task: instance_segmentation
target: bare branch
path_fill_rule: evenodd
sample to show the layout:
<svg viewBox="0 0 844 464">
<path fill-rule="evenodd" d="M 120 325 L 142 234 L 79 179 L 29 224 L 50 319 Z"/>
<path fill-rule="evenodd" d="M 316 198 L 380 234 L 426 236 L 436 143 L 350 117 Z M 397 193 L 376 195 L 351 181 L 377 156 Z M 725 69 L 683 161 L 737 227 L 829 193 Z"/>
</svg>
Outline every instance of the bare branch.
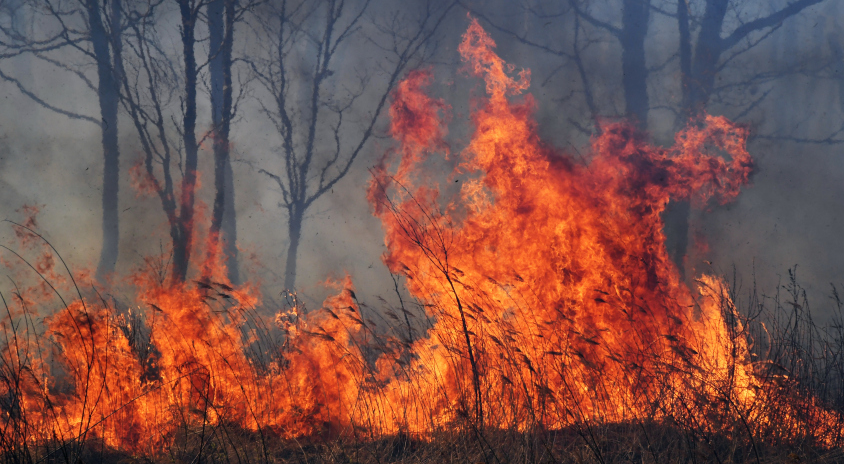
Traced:
<svg viewBox="0 0 844 464">
<path fill-rule="evenodd" d="M 722 60 L 718 67 L 719 72 L 723 70 L 730 62 L 750 50 L 769 37 L 781 27 L 782 23 L 779 23 L 770 28 L 760 37 L 755 40 L 750 41 L 745 47 L 732 53 L 726 58 Z"/>
<path fill-rule="evenodd" d="M 58 68 L 72 73 L 76 75 L 90 90 L 97 91 L 97 86 L 82 72 L 76 69 L 73 69 L 70 65 L 43 55 L 43 54 L 37 52 L 34 56 L 39 59 L 48 63 Z"/>
<path fill-rule="evenodd" d="M 433 22 L 430 28 L 426 30 L 425 26 L 430 18 L 426 18 L 411 42 L 407 46 L 402 53 L 390 78 L 387 87 L 381 97 L 365 130 L 343 166 L 335 176 L 329 180 L 306 199 L 305 205 L 309 205 L 323 194 L 328 191 L 341 179 L 347 174 L 353 163 L 371 136 L 392 89 L 398 81 L 399 77 L 411 60 L 435 33 L 449 13 L 458 3 L 456 1 L 450 3 Z"/>
<path fill-rule="evenodd" d="M 81 120 L 93 123 L 101 127 L 102 122 L 93 117 L 73 112 L 59 108 L 48 103 L 23 85 L 19 80 L 4 73 L 0 69 L 0 78 L 15 85 L 21 93 L 44 108 L 65 116 L 71 119 L 77 120 Z"/>
<path fill-rule="evenodd" d="M 290 196 L 283 180 L 278 176 L 263 169 L 259 169 L 258 172 L 266 175 L 275 181 L 281 190 L 282 191 L 283 199 L 285 206 L 289 206 L 291 204 L 290 200 Z"/>
<path fill-rule="evenodd" d="M 561 50 L 554 49 L 548 46 L 532 40 L 528 39 L 526 34 L 522 35 L 517 34 L 511 30 L 498 25 L 480 11 L 472 8 L 469 6 L 460 4 L 474 16 L 480 19 L 497 31 L 504 33 L 515 39 L 521 43 L 548 53 L 557 56 L 569 59 L 573 59 L 573 56 Z"/>
<path fill-rule="evenodd" d="M 575 0 L 569 0 L 570 4 L 577 14 L 589 23 L 596 27 L 603 29 L 607 31 L 614 36 L 620 37 L 622 32 L 621 28 L 612 25 L 606 22 L 600 20 L 585 11 L 580 9 Z"/>
<path fill-rule="evenodd" d="M 734 46 L 749 34 L 755 31 L 775 26 L 792 16 L 811 6 L 816 5 L 824 0 L 798 0 L 791 3 L 782 9 L 765 17 L 751 21 L 740 26 L 731 34 L 728 37 L 721 39 L 721 49 L 725 50 Z"/>
</svg>

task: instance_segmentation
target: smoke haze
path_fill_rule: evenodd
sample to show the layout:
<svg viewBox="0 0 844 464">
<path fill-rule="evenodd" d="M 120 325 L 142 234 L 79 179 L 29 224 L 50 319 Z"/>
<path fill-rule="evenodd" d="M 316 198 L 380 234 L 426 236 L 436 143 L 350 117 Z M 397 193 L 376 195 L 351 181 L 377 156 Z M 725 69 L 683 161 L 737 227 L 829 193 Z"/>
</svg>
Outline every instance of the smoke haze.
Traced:
<svg viewBox="0 0 844 464">
<path fill-rule="evenodd" d="M 825 0 L 789 18 L 770 31 L 748 36 L 753 46 L 726 61 L 738 49 L 725 53 L 707 111 L 749 125 L 753 135 L 748 148 L 757 165 L 752 183 L 731 205 L 710 205 L 691 214 L 689 266 L 693 275 L 711 271 L 731 277 L 733 265 L 747 290 L 755 279 L 760 290 L 771 295 L 794 265 L 816 311 L 824 312 L 831 284 L 844 284 L 844 240 L 844 164 L 842 160 L 844 116 L 844 37 L 840 2 Z M 100 127 L 90 122 L 69 119 L 30 100 L 11 81 L 0 82 L 3 108 L 0 112 L 0 218 L 20 221 L 22 205 L 41 205 L 39 228 L 73 267 L 95 268 L 101 245 L 102 149 Z M 595 124 L 584 96 L 584 84 L 574 56 L 575 25 L 572 11 L 541 2 L 501 1 L 465 4 L 495 40 L 503 60 L 530 70 L 540 131 L 547 142 L 568 153 L 583 153 Z M 380 257 L 384 250 L 380 221 L 372 216 L 364 192 L 370 169 L 391 145 L 384 116 L 349 173 L 305 213 L 296 283 L 307 304 L 317 306 L 323 294 L 318 282 L 348 272 L 363 295 L 389 295 L 394 285 Z M 261 282 L 270 297 L 281 291 L 289 236 L 279 186 L 258 170 L 280 171 L 281 140 L 257 103 L 266 96 L 255 88 L 244 68 L 236 85 L 245 91 L 231 134 L 240 265 L 246 275 Z M 654 1 L 645 42 L 650 104 L 647 126 L 653 140 L 667 146 L 686 121 L 678 109 L 683 91 L 679 70 L 676 2 Z M 120 248 L 117 273 L 126 273 L 143 263 L 143 258 L 169 248 L 169 236 L 159 200 L 154 197 L 139 197 L 131 187 L 128 169 L 143 156 L 129 120 L 121 111 Z M 455 8 L 437 32 L 432 55 L 421 65 L 434 69 L 433 93 L 451 105 L 452 128 L 448 140 L 456 154 L 469 137 L 471 95 L 484 90 L 461 71 L 456 47 L 468 22 L 466 8 Z M 622 47 L 612 33 L 580 20 L 577 51 L 599 119 L 614 120 L 624 115 L 621 63 Z M 0 62 L 0 68 L 55 106 L 98 118 L 97 94 L 74 75 L 27 55 Z M 334 89 L 354 86 L 360 72 L 368 71 L 373 88 L 384 87 L 383 51 L 366 38 L 376 37 L 389 11 L 410 12 L 423 4 L 384 1 L 370 7 L 363 28 L 338 59 Z M 725 19 L 724 36 L 743 23 L 788 5 L 784 2 L 734 2 Z M 201 187 L 198 196 L 205 206 L 198 227 L 207 229 L 213 195 L 213 154 L 208 143 L 199 154 Z M 622 1 L 579 2 L 590 16 L 620 28 Z M 235 33 L 235 55 L 246 55 L 260 46 L 260 36 L 244 27 Z M 172 35 L 161 42 L 177 46 L 177 10 L 173 8 L 160 26 Z M 198 133 L 210 128 L 210 108 L 207 95 L 201 94 Z M 363 112 L 371 110 L 378 98 L 377 89 L 361 94 Z M 703 17 L 702 2 L 691 1 L 691 16 Z M 12 244 L 13 230 L 2 225 L 3 244 Z M 96 80 L 95 68 L 82 66 L 81 72 Z M 197 55 L 207 57 L 207 45 L 198 44 Z M 324 137 L 317 147 L 330 147 L 335 141 Z M 563 57 L 526 42 L 565 52 Z M 356 127 L 353 121 L 345 134 L 353 138 Z M 299 66 L 306 71 L 312 64 L 303 59 Z"/>
</svg>

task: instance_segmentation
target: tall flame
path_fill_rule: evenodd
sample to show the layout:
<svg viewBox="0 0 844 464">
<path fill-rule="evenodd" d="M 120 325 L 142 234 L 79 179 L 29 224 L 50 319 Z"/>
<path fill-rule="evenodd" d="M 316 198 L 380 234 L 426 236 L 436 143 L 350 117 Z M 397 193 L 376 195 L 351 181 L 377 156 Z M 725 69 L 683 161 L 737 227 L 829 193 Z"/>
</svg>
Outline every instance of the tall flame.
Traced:
<svg viewBox="0 0 844 464">
<path fill-rule="evenodd" d="M 752 171 L 752 160 L 745 147 L 747 129 L 710 115 L 678 134 L 672 148 L 651 147 L 642 135 L 624 123 L 607 124 L 592 141 L 590 161 L 582 163 L 541 142 L 533 116 L 536 103 L 528 93 L 530 72 L 517 72 L 494 53 L 494 42 L 473 19 L 459 49 L 469 73 L 485 82 L 486 96 L 475 102 L 472 137 L 449 181 L 465 179 L 454 198 L 443 198 L 434 173 L 425 171 L 427 157 L 450 150 L 446 142 L 448 104 L 425 93 L 432 79 L 430 72 L 416 70 L 398 85 L 390 110 L 392 135 L 399 144 L 375 166 L 367 197 L 385 229 L 387 251 L 383 259 L 393 273 L 405 275 L 407 290 L 425 307 L 431 322 L 426 335 L 417 338 L 407 316 L 407 336 L 384 337 L 362 314 L 350 276 L 333 284 L 341 291 L 309 315 L 296 302 L 277 314 L 274 322 L 283 333 L 277 346 L 254 307 L 261 297 L 253 286 L 234 288 L 225 281 L 224 263 L 210 260 L 200 270 L 204 280 L 172 286 L 150 271 L 133 276 L 141 309 L 120 313 L 103 299 L 79 299 L 46 320 L 46 333 L 56 350 L 20 332 L 21 322 L 32 321 L 30 293 L 19 290 L 18 307 L 3 324 L 2 379 L 2 425 L 19 441 L 71 441 L 94 435 L 113 447 L 154 454 L 172 444 L 180 432 L 223 423 L 284 437 L 347 434 L 374 436 L 404 432 L 424 434 L 465 425 L 512 429 L 559 428 L 581 423 L 669 419 L 681 425 L 716 432 L 740 420 L 771 436 L 795 437 L 808 427 L 827 427 L 819 436 L 837 437 L 832 416 L 808 398 L 772 409 L 755 374 L 741 322 L 723 284 L 717 278 L 701 276 L 694 293 L 683 282 L 666 254 L 661 214 L 670 198 L 727 203 L 736 197 Z M 52 263 L 45 261 L 42 274 L 53 276 Z"/>
<path fill-rule="evenodd" d="M 447 398 L 401 426 L 422 430 L 469 415 L 493 427 L 561 427 L 582 421 L 615 421 L 668 418 L 690 425 L 715 427 L 738 418 L 734 414 L 756 415 L 758 397 L 746 339 L 721 281 L 704 275 L 695 294 L 682 281 L 666 252 L 661 215 L 670 199 L 730 202 L 748 181 L 754 164 L 745 147 L 748 131 L 722 117 L 708 116 L 677 134 L 673 148 L 649 146 L 643 135 L 625 123 L 608 124 L 592 141 L 590 162 L 583 164 L 541 142 L 532 116 L 536 103 L 529 94 L 516 99 L 529 87 L 529 71 L 517 73 L 494 52 L 495 44 L 474 19 L 458 48 L 470 74 L 485 81 L 486 97 L 476 102 L 472 118 L 474 133 L 453 176 L 467 178 L 455 199 L 443 199 L 421 163 L 434 152 L 445 150 L 445 103 L 425 94 L 431 73 L 415 71 L 398 87 L 391 110 L 393 136 L 401 145 L 377 166 L 367 194 L 384 226 L 388 251 L 383 258 L 392 272 L 407 276 L 407 289 L 424 304 L 437 323 L 413 348 L 421 376 L 411 382 L 429 386 L 424 398 Z M 733 404 L 724 407 L 715 400 L 724 396 Z"/>
</svg>

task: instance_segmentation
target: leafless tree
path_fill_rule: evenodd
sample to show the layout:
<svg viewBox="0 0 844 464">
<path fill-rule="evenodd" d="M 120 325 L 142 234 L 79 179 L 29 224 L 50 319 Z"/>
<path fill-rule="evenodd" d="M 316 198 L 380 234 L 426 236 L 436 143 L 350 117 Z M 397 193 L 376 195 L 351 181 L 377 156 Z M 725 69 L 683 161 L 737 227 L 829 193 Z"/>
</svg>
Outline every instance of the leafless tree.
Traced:
<svg viewBox="0 0 844 464">
<path fill-rule="evenodd" d="M 214 155 L 214 195 L 208 252 L 214 254 L 221 251 L 226 258 L 229 280 L 238 282 L 236 235 L 236 216 L 234 208 L 234 185 L 230 157 L 230 127 L 243 91 L 235 95 L 233 77 L 235 28 L 255 2 L 232 0 L 161 0 L 133 10 L 132 15 L 145 20 L 136 22 L 125 37 L 131 53 L 126 62 L 132 67 L 131 73 L 122 73 L 122 102 L 134 125 L 144 153 L 141 181 L 157 195 L 167 218 L 172 245 L 172 278 L 174 282 L 183 281 L 187 276 L 196 226 L 194 218 L 200 145 L 205 139 L 211 138 Z M 211 105 L 210 130 L 200 133 L 197 108 L 203 87 L 207 87 Z M 170 51 L 165 44 L 177 31 L 164 29 L 174 6 L 179 18 L 178 34 L 181 46 Z M 197 57 L 197 53 L 207 40 L 207 61 Z"/>
<path fill-rule="evenodd" d="M 196 58 L 197 26 L 205 3 L 198 0 L 175 0 L 173 5 L 164 2 L 127 5 L 129 16 L 144 18 L 133 24 L 125 36 L 126 54 L 126 72 L 122 73 L 122 102 L 134 125 L 144 153 L 142 168 L 135 172 L 146 186 L 158 196 L 167 218 L 172 245 L 172 282 L 180 282 L 186 278 L 194 235 L 194 214 L 196 194 L 199 142 L 197 135 L 197 97 L 200 68 Z M 163 29 L 163 17 L 170 13 L 167 7 L 175 7 L 179 18 L 178 28 L 179 46 L 174 50 L 168 50 L 164 43 L 174 32 Z M 180 174 L 181 179 L 176 181 L 175 174 Z"/>
<path fill-rule="evenodd" d="M 100 115 L 96 116 L 82 114 L 72 109 L 61 108 L 49 102 L 44 93 L 31 87 L 13 72 L 0 69 L 0 78 L 16 86 L 20 92 L 41 107 L 73 119 L 85 121 L 98 125 L 101 129 L 104 164 L 102 198 L 102 221 L 103 241 L 96 275 L 101 278 L 113 272 L 118 258 L 119 230 L 118 204 L 119 182 L 119 153 L 118 136 L 119 82 L 121 70 L 121 34 L 127 24 L 122 14 L 122 2 L 98 0 L 18 0 L 3 4 L 6 10 L 0 30 L 0 59 L 26 55 L 75 76 L 98 97 Z M 95 76 L 88 71 L 92 66 L 97 70 Z"/>
<path fill-rule="evenodd" d="M 717 89 L 715 83 L 718 76 L 737 57 L 751 50 L 767 38 L 787 20 L 811 6 L 821 3 L 824 0 L 797 0 L 789 2 L 784 7 L 750 18 L 742 18 L 739 26 L 730 31 L 726 29 L 725 20 L 728 10 L 737 10 L 741 2 L 726 0 L 704 0 L 703 16 L 692 21 L 687 0 L 678 0 L 676 12 L 679 32 L 679 53 L 683 95 L 680 111 L 681 124 L 706 111 L 707 105 Z M 690 204 L 686 201 L 679 201 L 672 204 L 665 215 L 666 228 L 669 233 L 668 251 L 683 273 L 684 268 L 682 261 L 688 250 Z M 763 93 L 745 106 L 749 108 L 756 107 L 768 94 Z M 694 44 L 691 39 L 695 31 L 697 39 Z M 742 17 L 742 11 L 736 11 L 737 16 Z M 694 31 L 693 24 L 698 24 L 698 30 Z"/>
<path fill-rule="evenodd" d="M 404 7 L 403 11 L 384 14 L 374 10 L 386 8 L 369 0 L 334 0 L 300 1 L 281 0 L 269 3 L 253 20 L 267 43 L 250 61 L 255 78 L 263 93 L 257 100 L 265 116 L 271 120 L 281 141 L 276 164 L 259 168 L 259 172 L 273 179 L 281 193 L 280 206 L 286 210 L 289 241 L 285 270 L 285 287 L 292 290 L 295 285 L 298 251 L 305 214 L 315 201 L 328 192 L 347 174 L 372 137 L 390 94 L 405 70 L 424 61 L 431 56 L 436 31 L 454 8 L 456 2 L 431 0 Z M 361 43 L 373 44 L 386 57 L 376 69 L 354 68 L 350 62 L 341 68 L 337 57 L 352 52 L 355 45 Z M 354 72 L 358 85 L 348 86 L 341 80 Z M 371 22 L 365 21 L 370 13 L 374 16 Z"/>
<path fill-rule="evenodd" d="M 210 91 L 212 110 L 213 147 L 215 164 L 214 177 L 215 194 L 210 229 L 212 241 L 209 252 L 214 253 L 218 252 L 218 245 L 226 259 L 229 280 L 235 283 L 239 281 L 236 240 L 237 234 L 234 198 L 234 186 L 230 152 L 229 136 L 233 114 L 232 50 L 234 41 L 234 30 L 238 17 L 238 0 L 211 0 L 207 6 L 207 20 L 209 32 L 209 57 Z"/>
<path fill-rule="evenodd" d="M 714 96 L 736 87 L 735 83 L 716 85 L 719 76 L 723 76 L 742 57 L 769 38 L 784 22 L 823 0 L 791 0 L 780 6 L 731 0 L 617 0 L 621 13 L 616 19 L 606 17 L 611 8 L 590 0 L 568 0 L 564 2 L 549 2 L 542 0 L 526 0 L 519 3 L 521 9 L 534 17 L 536 22 L 555 22 L 559 27 L 574 26 L 577 35 L 581 33 L 581 25 L 591 27 L 592 31 L 584 29 L 585 34 L 601 32 L 617 40 L 621 50 L 622 95 L 625 105 L 622 115 L 636 122 L 640 128 L 647 129 L 648 114 L 656 106 L 669 110 L 676 115 L 679 128 L 707 109 Z M 589 90 L 590 82 L 600 78 L 587 73 L 579 56 L 572 53 L 579 50 L 577 38 L 571 50 L 554 43 L 550 43 L 537 34 L 520 33 L 485 15 L 483 9 L 466 6 L 495 29 L 537 50 L 559 58 L 564 66 L 580 75 L 587 104 L 593 112 L 598 111 Z M 648 63 L 645 47 L 645 42 L 654 14 L 677 22 L 679 41 L 676 54 L 661 63 Z M 682 271 L 688 246 L 690 206 L 685 200 L 671 203 L 665 215 L 669 252 Z M 678 62 L 682 98 L 671 107 L 665 108 L 666 95 L 657 95 L 659 103 L 653 103 L 648 91 L 649 78 Z M 769 83 L 785 75 L 781 70 L 756 71 L 741 84 L 748 88 L 752 81 Z M 740 117 L 759 104 L 769 93 L 764 92 L 747 100 L 733 117 Z M 600 116 L 618 116 L 613 113 Z"/>
<path fill-rule="evenodd" d="M 229 132 L 236 105 L 232 96 L 232 48 L 235 24 L 245 13 L 236 0 L 155 0 L 133 1 L 79 0 L 19 0 L 7 6 L 7 19 L 0 27 L 4 59 L 26 54 L 74 75 L 99 96 L 101 118 L 85 115 L 53 105 L 19 78 L 0 69 L 0 77 L 17 86 L 21 93 L 43 107 L 71 118 L 92 122 L 102 127 L 105 164 L 103 184 L 103 246 L 97 276 L 102 277 L 114 271 L 118 250 L 118 182 L 119 176 L 118 111 L 122 105 L 137 133 L 144 156 L 141 170 L 144 184 L 159 197 L 168 221 L 173 253 L 173 278 L 178 282 L 186 277 L 194 232 L 194 210 L 200 138 L 212 137 L 215 156 L 215 196 L 211 228 L 212 236 L 220 238 L 230 266 L 230 278 L 237 281 L 236 232 L 233 185 L 229 155 Z M 206 67 L 212 109 L 211 130 L 203 134 L 197 132 L 197 101 L 203 87 Z M 197 60 L 197 53 L 206 38 L 197 36 L 208 30 L 208 61 Z M 169 27 L 168 18 L 179 17 L 178 29 Z M 167 48 L 176 35 L 180 40 L 178 49 Z M 96 80 L 87 70 L 96 64 Z"/>
</svg>

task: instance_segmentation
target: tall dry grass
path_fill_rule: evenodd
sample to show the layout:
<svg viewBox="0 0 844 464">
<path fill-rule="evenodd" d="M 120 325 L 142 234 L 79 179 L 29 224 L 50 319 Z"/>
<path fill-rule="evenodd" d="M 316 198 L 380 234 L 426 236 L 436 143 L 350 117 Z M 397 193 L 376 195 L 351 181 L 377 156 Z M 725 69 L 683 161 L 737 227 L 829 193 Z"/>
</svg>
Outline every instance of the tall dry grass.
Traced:
<svg viewBox="0 0 844 464">
<path fill-rule="evenodd" d="M 153 395 L 170 387 L 162 380 L 156 360 L 163 349 L 151 335 L 154 311 L 130 310 L 129 304 L 68 281 L 75 298 L 66 298 L 35 265 L 29 278 L 50 290 L 60 305 L 57 311 L 72 311 L 72 299 L 87 302 L 77 310 L 75 331 L 89 345 L 92 355 L 69 367 L 57 350 L 57 341 L 45 336 L 41 308 L 33 307 L 27 290 L 11 280 L 14 293 L 2 296 L 5 312 L 0 329 L 0 455 L 5 463 L 80 462 L 334 462 L 338 463 L 435 462 L 533 463 L 546 462 L 840 462 L 844 414 L 844 301 L 832 286 L 829 304 L 821 309 L 830 314 L 830 324 L 818 324 L 794 269 L 783 284 L 766 296 L 754 286 L 744 290 L 734 277 L 732 286 L 721 289 L 722 314 L 731 330 L 724 342 L 735 366 L 749 361 L 733 345 L 744 343 L 751 348 L 751 360 L 760 393 L 752 406 L 737 405 L 730 384 L 705 385 L 706 376 L 692 377 L 681 392 L 669 391 L 677 385 L 667 381 L 660 395 L 636 399 L 636 409 L 648 404 L 653 416 L 618 422 L 594 414 L 579 416 L 576 405 L 571 408 L 570 425 L 555 430 L 544 427 L 542 402 L 512 402 L 507 398 L 484 397 L 483 380 L 468 372 L 459 397 L 448 399 L 457 410 L 453 422 L 432 424 L 424 433 L 397 432 L 384 436 L 384 419 L 402 405 L 391 404 L 379 391 L 377 360 L 387 355 L 395 360 L 397 375 L 403 378 L 408 397 L 424 395 L 430 388 L 412 366 L 420 360 L 413 343 L 424 338 L 447 309 L 407 298 L 400 290 L 400 277 L 394 277 L 397 305 L 382 299 L 372 308 L 353 296 L 361 322 L 355 337 L 346 338 L 336 351 L 360 355 L 350 357 L 362 406 L 353 420 L 337 417 L 338 426 L 328 423 L 311 434 L 291 437 L 269 424 L 259 411 L 252 414 L 256 427 L 245 428 L 219 412 L 223 409 L 198 389 L 198 397 L 178 404 L 167 418 L 175 426 L 158 440 L 159 449 L 113 449 L 103 438 L 107 422 L 121 419 L 120 410 L 144 395 Z M 232 337 L 231 344 L 242 349 L 251 369 L 241 390 L 247 395 L 270 374 L 282 379 L 270 395 L 284 396 L 290 387 L 283 382 L 294 349 L 289 330 L 306 322 L 309 311 L 291 294 L 285 294 L 282 310 L 286 325 L 262 308 L 241 306 L 223 297 L 207 304 L 209 320 L 223 328 L 238 320 L 241 338 Z M 57 393 L 85 401 L 106 401 L 110 386 L 94 353 L 111 350 L 117 345 L 124 346 L 142 368 L 138 398 L 131 398 L 108 417 L 95 416 L 90 404 L 83 422 L 68 435 L 66 411 L 51 402 Z M 608 379 L 585 364 L 570 374 L 589 379 L 595 387 L 594 402 L 611 400 L 601 395 L 620 379 Z M 815 414 L 811 408 L 799 408 L 809 400 L 835 420 L 823 429 L 799 425 L 817 423 L 815 417 L 792 420 L 801 414 Z M 444 347 L 455 353 L 455 370 L 466 355 L 460 332 Z M 298 336 L 329 345 L 342 343 L 323 333 L 300 331 Z M 526 422 L 492 426 L 497 411 L 505 411 L 508 417 L 535 418 Z M 199 372 L 213 380 L 214 368 L 198 359 L 188 376 Z M 194 282 L 216 292 L 225 292 L 225 284 Z M 565 401 L 567 392 L 549 392 L 549 401 Z M 511 340 L 496 341 L 512 352 L 519 352 Z M 498 369 L 506 371 L 511 360 L 503 359 Z M 701 410 L 715 421 L 701 422 Z M 514 382 L 521 366 L 512 365 Z M 659 378 L 661 372 L 636 373 Z M 94 380 L 79 384 L 80 377 Z"/>
</svg>

